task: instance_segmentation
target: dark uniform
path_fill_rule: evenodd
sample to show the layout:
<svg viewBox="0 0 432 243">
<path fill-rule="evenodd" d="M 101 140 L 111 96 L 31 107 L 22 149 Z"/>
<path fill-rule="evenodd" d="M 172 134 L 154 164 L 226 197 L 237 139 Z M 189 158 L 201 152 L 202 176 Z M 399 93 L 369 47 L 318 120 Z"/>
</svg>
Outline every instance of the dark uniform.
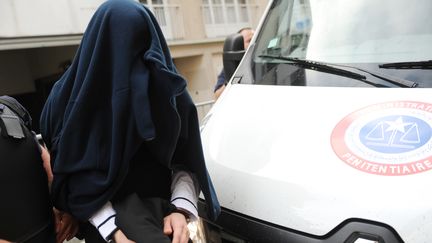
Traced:
<svg viewBox="0 0 432 243">
<path fill-rule="evenodd" d="M 0 96 L 0 103 L 0 203 L 0 239 L 16 242 L 41 243 L 49 243 L 55 241 L 53 222 L 52 207 L 50 201 L 47 176 L 43 166 L 40 149 L 34 135 L 30 130 L 31 124 L 31 120 L 29 114 L 17 101 L 10 97 Z"/>
</svg>

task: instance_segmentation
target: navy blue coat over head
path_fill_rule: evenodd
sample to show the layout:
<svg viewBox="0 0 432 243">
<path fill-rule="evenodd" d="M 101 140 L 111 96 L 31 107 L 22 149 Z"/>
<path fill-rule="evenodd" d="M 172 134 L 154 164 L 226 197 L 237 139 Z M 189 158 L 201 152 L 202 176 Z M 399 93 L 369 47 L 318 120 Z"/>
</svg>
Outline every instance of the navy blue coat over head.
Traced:
<svg viewBox="0 0 432 243">
<path fill-rule="evenodd" d="M 70 67 L 54 86 L 44 107 L 41 117 L 41 129 L 42 135 L 50 150 L 54 175 L 52 191 L 55 206 L 70 213 L 82 220 L 86 220 L 113 197 L 127 174 L 130 160 L 143 142 L 147 143 L 150 149 L 159 162 L 170 168 L 180 164 L 196 174 L 207 203 L 209 217 L 214 220 L 220 211 L 216 195 L 206 168 L 202 151 L 196 109 L 186 89 L 186 81 L 177 73 L 161 30 L 151 12 L 141 4 L 130 0 L 109 0 L 99 7 L 88 26 L 76 55 Z"/>
</svg>

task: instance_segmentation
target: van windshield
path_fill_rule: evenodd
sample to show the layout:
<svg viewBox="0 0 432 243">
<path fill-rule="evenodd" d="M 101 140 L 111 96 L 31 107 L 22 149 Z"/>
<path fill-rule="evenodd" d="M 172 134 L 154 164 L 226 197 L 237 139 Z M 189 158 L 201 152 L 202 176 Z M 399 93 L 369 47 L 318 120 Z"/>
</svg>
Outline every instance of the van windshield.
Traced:
<svg viewBox="0 0 432 243">
<path fill-rule="evenodd" d="M 255 44 L 253 58 L 255 70 L 254 74 L 258 83 L 268 71 L 275 67 L 269 64 L 285 63 L 281 58 L 272 59 L 271 57 L 284 57 L 315 61 L 330 64 L 341 64 L 370 69 L 402 78 L 409 77 L 423 86 L 430 87 L 431 76 L 431 70 L 432 48 L 432 0 L 357 0 L 353 1 L 341 0 L 277 0 L 274 1 Z M 412 72 L 418 72 L 413 78 Z M 429 80 L 424 80 L 426 75 Z"/>
</svg>

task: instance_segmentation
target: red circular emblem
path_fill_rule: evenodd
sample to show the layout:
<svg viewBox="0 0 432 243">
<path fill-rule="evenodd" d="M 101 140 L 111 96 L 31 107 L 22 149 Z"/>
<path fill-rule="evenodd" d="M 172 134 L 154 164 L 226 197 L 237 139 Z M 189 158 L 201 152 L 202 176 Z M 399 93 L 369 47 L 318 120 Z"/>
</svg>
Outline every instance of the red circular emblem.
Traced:
<svg viewBox="0 0 432 243">
<path fill-rule="evenodd" d="M 356 111 L 343 118 L 336 126 L 333 131 L 331 137 L 331 144 L 334 151 L 340 159 L 353 168 L 372 174 L 388 176 L 398 176 L 414 174 L 424 172 L 432 169 L 432 104 L 412 101 L 397 101 L 371 105 Z"/>
</svg>

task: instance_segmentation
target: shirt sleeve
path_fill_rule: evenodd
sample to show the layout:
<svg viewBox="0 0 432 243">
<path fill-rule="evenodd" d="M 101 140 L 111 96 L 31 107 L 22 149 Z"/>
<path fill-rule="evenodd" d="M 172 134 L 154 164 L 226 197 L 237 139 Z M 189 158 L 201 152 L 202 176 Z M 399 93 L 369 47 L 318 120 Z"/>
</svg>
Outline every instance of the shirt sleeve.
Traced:
<svg viewBox="0 0 432 243">
<path fill-rule="evenodd" d="M 199 187 L 198 183 L 193 174 L 182 170 L 174 171 L 172 180 L 171 189 L 171 203 L 175 205 L 178 208 L 184 210 L 189 213 L 189 215 L 192 220 L 196 220 L 198 217 L 198 212 L 197 207 Z"/>
<path fill-rule="evenodd" d="M 111 202 L 107 202 L 105 205 L 90 218 L 89 221 L 99 232 L 105 241 L 108 241 L 111 235 L 117 228 L 116 224 L 115 223 L 115 219 L 116 213 L 112 206 Z"/>
<path fill-rule="evenodd" d="M 224 70 L 222 69 L 219 75 L 218 75 L 216 84 L 214 88 L 214 92 L 215 92 L 221 87 L 226 84 L 226 79 Z"/>
</svg>

